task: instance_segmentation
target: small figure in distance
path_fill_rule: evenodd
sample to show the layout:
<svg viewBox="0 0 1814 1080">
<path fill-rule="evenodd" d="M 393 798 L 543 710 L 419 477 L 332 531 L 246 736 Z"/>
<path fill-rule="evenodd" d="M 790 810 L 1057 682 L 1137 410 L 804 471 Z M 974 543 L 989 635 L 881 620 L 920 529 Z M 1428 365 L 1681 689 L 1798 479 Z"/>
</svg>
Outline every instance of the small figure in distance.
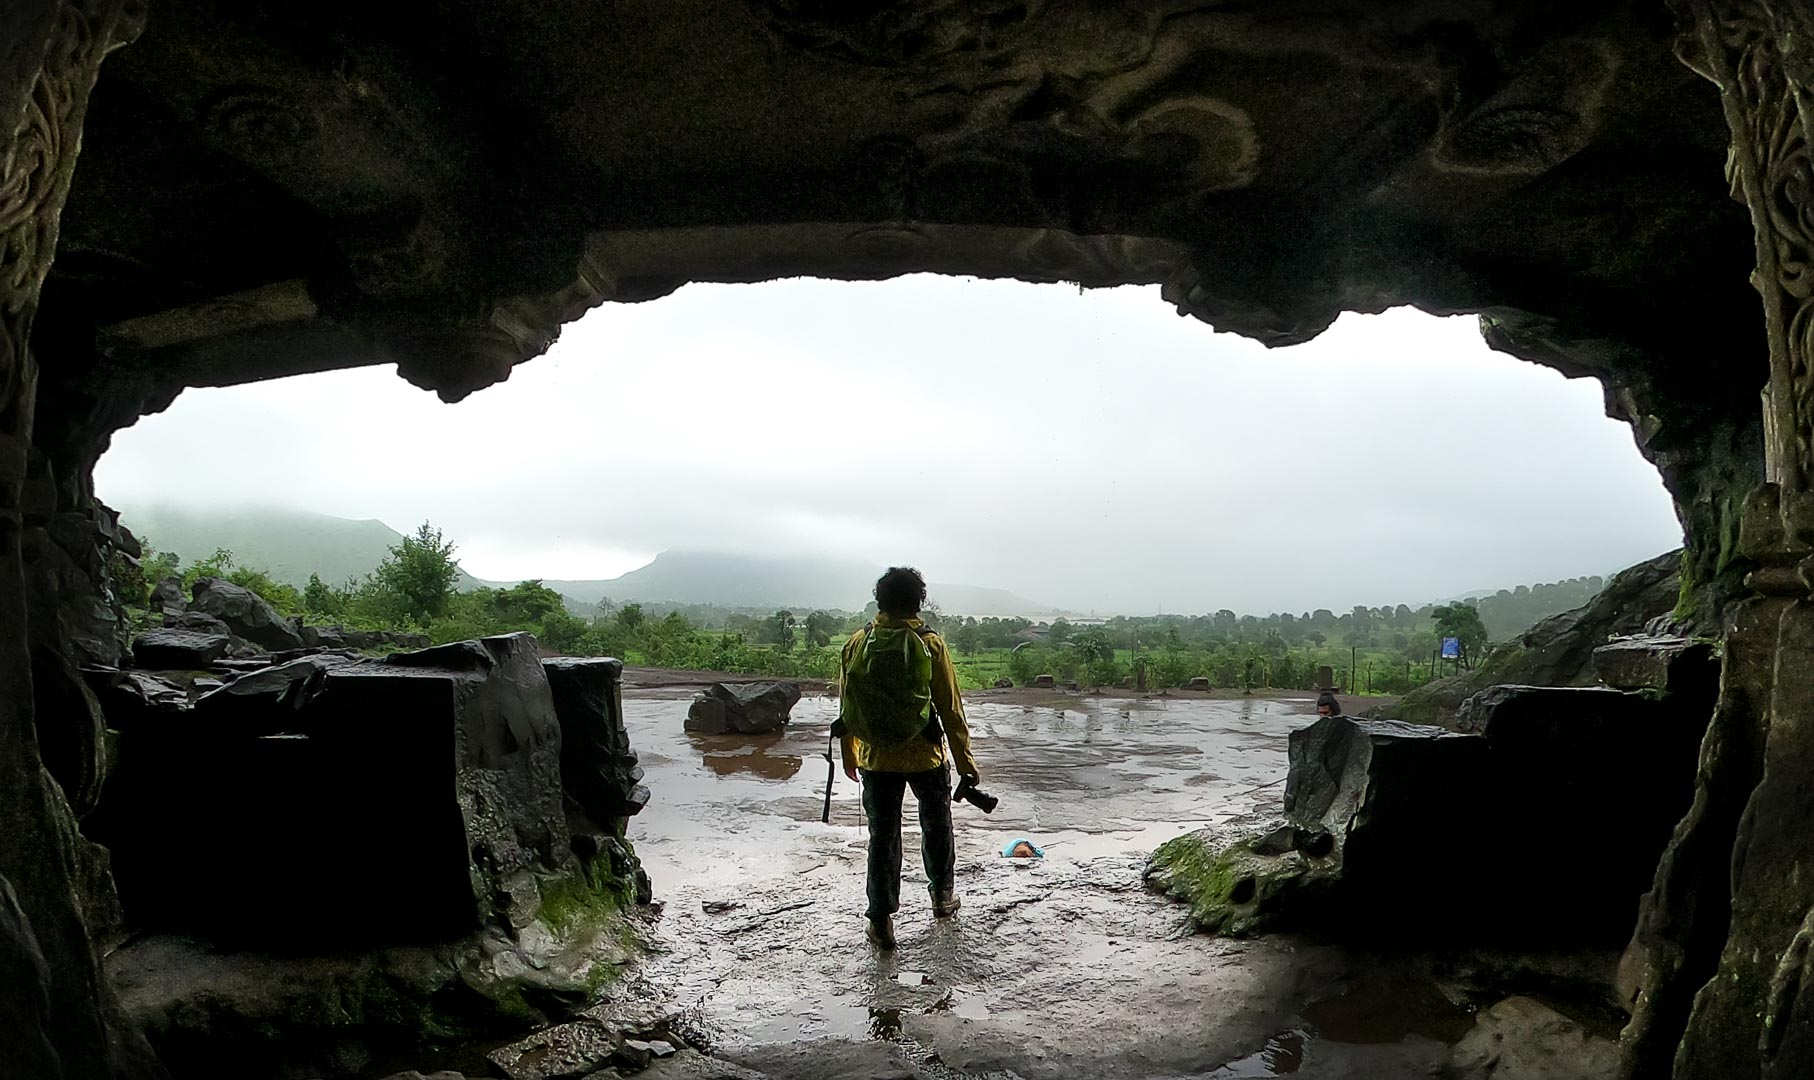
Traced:
<svg viewBox="0 0 1814 1080">
<path fill-rule="evenodd" d="M 1318 694 L 1316 710 L 1319 717 L 1339 717 L 1344 715 L 1340 704 L 1333 692 L 1325 690 Z"/>
<path fill-rule="evenodd" d="M 926 597 L 925 579 L 912 567 L 893 567 L 876 582 L 874 593 L 879 610 L 874 620 L 852 636 L 842 651 L 840 681 L 844 689 L 838 726 L 844 770 L 849 779 L 860 780 L 868 830 L 866 937 L 881 950 L 895 947 L 893 916 L 898 911 L 902 852 L 902 813 L 905 790 L 911 788 L 918 803 L 923 861 L 935 916 L 942 919 L 955 915 L 961 904 L 955 888 L 955 839 L 952 818 L 952 790 L 945 747 L 960 776 L 973 784 L 978 774 L 955 672 L 945 641 L 918 618 Z"/>
</svg>

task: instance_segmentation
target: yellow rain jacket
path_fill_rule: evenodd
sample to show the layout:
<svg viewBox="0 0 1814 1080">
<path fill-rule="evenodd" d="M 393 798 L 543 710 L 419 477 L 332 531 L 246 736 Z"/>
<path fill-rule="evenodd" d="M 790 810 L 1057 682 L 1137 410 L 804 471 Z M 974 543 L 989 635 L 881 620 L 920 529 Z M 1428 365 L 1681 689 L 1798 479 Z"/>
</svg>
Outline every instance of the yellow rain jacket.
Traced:
<svg viewBox="0 0 1814 1080">
<path fill-rule="evenodd" d="M 922 636 L 934 663 L 930 692 L 935 711 L 945 733 L 945 741 L 916 738 L 897 746 L 871 746 L 851 736 L 841 738 L 842 759 L 845 769 L 858 768 L 869 771 L 909 773 L 928 771 L 945 763 L 944 742 L 948 740 L 958 774 L 979 775 L 971 750 L 969 734 L 955 672 L 947 647 L 941 636 L 934 633 Z M 881 612 L 874 620 L 876 626 L 920 629 L 924 625 L 919 618 L 900 618 Z M 843 648 L 840 669 L 840 680 L 863 640 L 866 630 L 858 630 Z"/>
</svg>

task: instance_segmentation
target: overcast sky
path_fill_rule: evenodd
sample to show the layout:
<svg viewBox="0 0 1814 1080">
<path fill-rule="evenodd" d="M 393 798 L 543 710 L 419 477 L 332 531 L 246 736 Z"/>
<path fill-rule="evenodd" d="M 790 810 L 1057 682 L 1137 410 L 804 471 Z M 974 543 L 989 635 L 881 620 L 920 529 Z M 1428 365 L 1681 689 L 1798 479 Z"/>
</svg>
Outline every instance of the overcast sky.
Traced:
<svg viewBox="0 0 1814 1080">
<path fill-rule="evenodd" d="M 1039 602 L 1109 612 L 1273 611 L 1405 602 L 1615 570 L 1680 544 L 1667 494 L 1621 424 L 1604 418 L 1600 386 L 1487 351 L 1471 318 L 1440 320 L 1409 310 L 1344 318 L 1311 344 L 1274 351 L 1174 314 L 1153 288 L 1094 290 L 922 276 L 875 284 L 796 280 L 757 286 L 692 286 L 650 304 L 605 306 L 568 328 L 554 350 L 453 407 L 401 381 L 388 366 L 183 394 L 171 409 L 119 434 L 96 474 L 100 496 L 115 503 L 272 503 L 410 528 L 427 518 L 447 531 L 468 571 L 486 579 L 614 577 L 671 548 L 829 555 L 918 564 L 932 580 L 1009 588 Z"/>
</svg>

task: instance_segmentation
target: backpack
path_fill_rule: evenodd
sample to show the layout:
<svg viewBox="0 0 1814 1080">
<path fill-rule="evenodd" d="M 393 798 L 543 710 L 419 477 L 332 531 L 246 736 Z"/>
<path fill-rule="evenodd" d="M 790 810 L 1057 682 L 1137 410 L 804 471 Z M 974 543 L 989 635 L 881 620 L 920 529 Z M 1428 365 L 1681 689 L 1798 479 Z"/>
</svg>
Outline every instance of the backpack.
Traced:
<svg viewBox="0 0 1814 1080">
<path fill-rule="evenodd" d="M 878 627 L 872 623 L 865 627 L 864 636 L 845 670 L 840 719 L 843 731 L 870 745 L 879 747 L 900 746 L 926 733 L 933 723 L 931 693 L 933 658 L 925 639 L 933 630 L 904 627 Z"/>
</svg>

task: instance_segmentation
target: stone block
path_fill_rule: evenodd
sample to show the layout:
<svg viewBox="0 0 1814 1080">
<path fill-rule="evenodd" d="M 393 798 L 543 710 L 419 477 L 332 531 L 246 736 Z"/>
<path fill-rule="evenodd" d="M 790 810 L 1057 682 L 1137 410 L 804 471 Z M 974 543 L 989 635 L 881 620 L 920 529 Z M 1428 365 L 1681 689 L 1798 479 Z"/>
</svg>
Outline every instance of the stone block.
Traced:
<svg viewBox="0 0 1814 1080">
<path fill-rule="evenodd" d="M 204 670 L 226 654 L 231 644 L 231 638 L 224 634 L 165 629 L 148 631 L 134 639 L 132 649 L 133 664 L 140 668 L 159 670 Z"/>
<path fill-rule="evenodd" d="M 1718 678 L 1718 662 L 1710 643 L 1672 636 L 1634 636 L 1620 639 L 1594 648 L 1593 665 L 1599 681 L 1609 687 L 1625 690 L 1682 690 L 1688 683 L 1698 688 Z"/>
<path fill-rule="evenodd" d="M 539 909 L 538 875 L 561 870 L 569 857 L 559 769 L 560 729 L 534 638 L 517 634 L 369 661 L 313 656 L 244 677 L 210 694 L 192 711 L 150 718 L 122 734 L 121 767 L 104 797 L 97 837 L 113 847 L 116 875 L 129 918 L 147 928 L 195 931 L 250 943 L 440 940 L 488 923 L 524 925 Z"/>
</svg>

